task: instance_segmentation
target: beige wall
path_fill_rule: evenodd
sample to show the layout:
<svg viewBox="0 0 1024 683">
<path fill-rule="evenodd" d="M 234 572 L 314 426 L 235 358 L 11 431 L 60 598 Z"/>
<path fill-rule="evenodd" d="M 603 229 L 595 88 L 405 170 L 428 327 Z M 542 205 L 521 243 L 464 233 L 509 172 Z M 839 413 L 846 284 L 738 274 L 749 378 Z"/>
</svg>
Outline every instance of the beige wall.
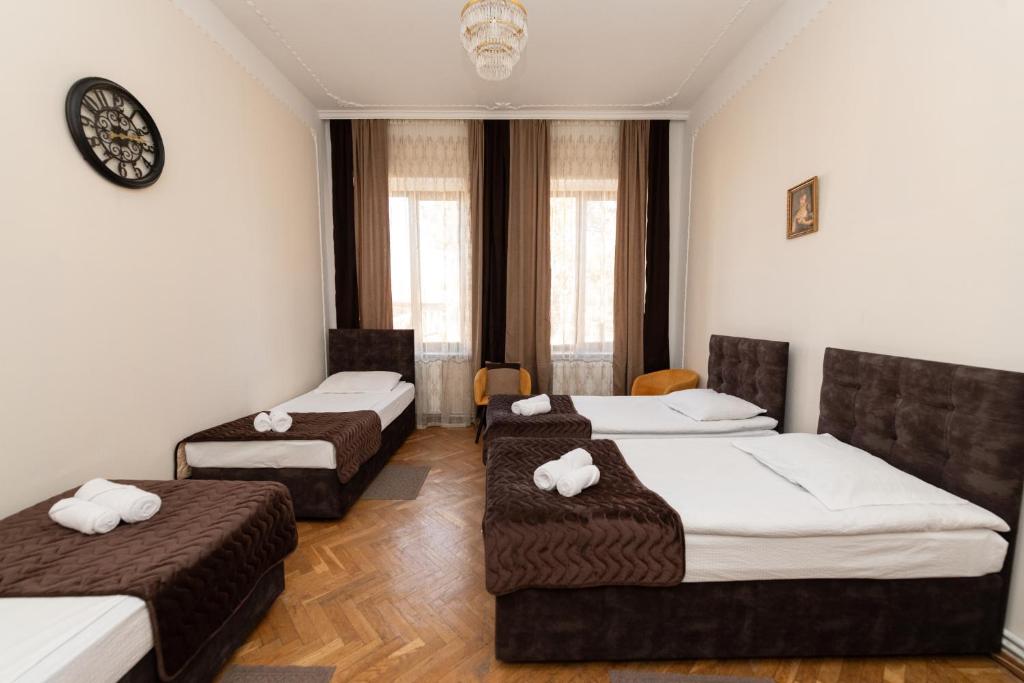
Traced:
<svg viewBox="0 0 1024 683">
<path fill-rule="evenodd" d="M 311 131 L 169 1 L 97 0 L 90 2 L 41 0 L 6 5 L 0 32 L 0 80 L 4 87 L 0 129 L 4 131 L 0 173 L 0 292 L 0 430 L 0 516 L 93 476 L 169 478 L 175 441 L 190 432 L 283 399 L 312 385 L 323 373 L 322 320 L 315 151 Z M 156 119 L 168 150 L 163 178 L 146 190 L 124 190 L 99 177 L 81 158 L 72 143 L 63 116 L 64 95 L 75 80 L 88 74 L 109 77 L 135 93 Z"/>
<path fill-rule="evenodd" d="M 835 0 L 700 130 L 695 142 L 686 331 L 686 365 L 706 368 L 708 335 L 716 332 L 791 341 L 788 430 L 814 431 L 824 347 L 832 346 L 1024 371 L 1024 86 L 1024 3 L 942 0 Z M 791 241 L 784 237 L 786 189 L 815 174 L 821 178 L 820 233 Z M 1007 625 L 1024 635 L 1024 589 L 1019 589 Z"/>
</svg>

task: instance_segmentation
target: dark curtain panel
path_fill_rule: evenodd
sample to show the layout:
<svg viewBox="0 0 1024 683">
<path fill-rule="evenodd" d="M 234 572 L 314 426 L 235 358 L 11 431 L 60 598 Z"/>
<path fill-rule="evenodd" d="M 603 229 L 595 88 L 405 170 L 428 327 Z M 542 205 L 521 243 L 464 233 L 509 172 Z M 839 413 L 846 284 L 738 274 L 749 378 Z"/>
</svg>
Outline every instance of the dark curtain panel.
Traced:
<svg viewBox="0 0 1024 683">
<path fill-rule="evenodd" d="M 484 122 L 484 156 L 482 269 L 481 306 L 481 345 L 480 354 L 481 364 L 490 361 L 501 362 L 505 360 L 507 284 L 508 221 L 510 145 L 510 125 L 508 120 L 489 120 Z"/>
<path fill-rule="evenodd" d="M 651 121 L 649 136 L 646 266 L 646 288 L 643 327 L 643 350 L 645 373 L 668 368 L 670 364 L 668 335 L 669 315 L 669 121 Z"/>
<path fill-rule="evenodd" d="M 335 271 L 334 281 L 337 328 L 360 328 L 358 297 L 357 266 L 355 236 L 355 205 L 353 175 L 353 147 L 352 124 L 351 120 L 330 120 L 330 127 L 332 176 L 334 261 Z"/>
</svg>

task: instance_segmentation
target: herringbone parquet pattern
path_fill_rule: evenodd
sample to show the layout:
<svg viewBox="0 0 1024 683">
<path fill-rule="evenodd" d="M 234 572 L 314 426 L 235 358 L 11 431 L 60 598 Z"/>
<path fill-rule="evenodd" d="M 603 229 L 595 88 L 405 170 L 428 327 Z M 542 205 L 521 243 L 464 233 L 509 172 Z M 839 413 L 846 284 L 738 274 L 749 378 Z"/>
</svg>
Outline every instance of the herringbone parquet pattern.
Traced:
<svg viewBox="0 0 1024 683">
<path fill-rule="evenodd" d="M 287 561 L 287 589 L 232 661 L 241 664 L 336 666 L 335 683 L 354 681 L 607 681 L 609 667 L 685 673 L 770 676 L 780 683 L 819 681 L 826 683 L 1010 682 L 1017 680 L 993 660 L 984 657 L 911 659 L 731 660 L 606 664 L 508 665 L 493 659 L 493 599 L 484 589 L 481 532 L 483 477 L 479 446 L 473 444 L 473 429 L 433 429 L 416 431 L 396 455 L 393 462 L 431 465 L 431 470 L 418 499 L 411 501 L 359 501 L 341 522 L 301 522 L 299 548 Z"/>
</svg>

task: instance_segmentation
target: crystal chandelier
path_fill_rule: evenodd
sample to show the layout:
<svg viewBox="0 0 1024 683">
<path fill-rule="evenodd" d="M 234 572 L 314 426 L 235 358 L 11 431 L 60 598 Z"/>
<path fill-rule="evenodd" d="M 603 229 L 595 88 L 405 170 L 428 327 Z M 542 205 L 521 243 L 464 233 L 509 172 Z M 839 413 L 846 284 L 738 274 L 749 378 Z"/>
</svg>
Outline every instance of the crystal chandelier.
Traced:
<svg viewBox="0 0 1024 683">
<path fill-rule="evenodd" d="M 511 74 L 512 68 L 518 61 L 527 41 L 527 10 L 519 0 L 469 0 L 463 7 L 460 17 L 462 43 L 475 67 L 479 76 L 487 80 L 497 81 L 507 79 Z"/>
</svg>

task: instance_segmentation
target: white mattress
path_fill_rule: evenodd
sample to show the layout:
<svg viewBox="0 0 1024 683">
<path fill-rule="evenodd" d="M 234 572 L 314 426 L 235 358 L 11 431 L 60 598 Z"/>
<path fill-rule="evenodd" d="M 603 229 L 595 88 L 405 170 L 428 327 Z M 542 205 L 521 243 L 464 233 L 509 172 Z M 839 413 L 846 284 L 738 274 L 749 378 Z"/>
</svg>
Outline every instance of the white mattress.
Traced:
<svg viewBox="0 0 1024 683">
<path fill-rule="evenodd" d="M 285 468 L 290 467 L 324 469 L 334 469 L 336 465 L 334 445 L 328 441 L 314 440 L 275 440 L 269 441 L 226 442 L 198 442 L 185 445 L 186 462 L 193 467 L 250 468 Z M 332 394 L 310 391 L 274 407 L 291 412 L 349 412 L 361 410 L 374 410 L 380 417 L 382 430 L 392 423 L 414 401 L 415 389 L 412 383 L 401 382 L 391 392 L 373 392 L 353 394 Z"/>
<path fill-rule="evenodd" d="M 571 396 L 572 400 L 578 413 L 588 418 L 591 422 L 593 438 L 662 438 L 672 436 L 706 436 L 748 434 L 756 431 L 760 435 L 770 434 L 777 426 L 777 419 L 763 416 L 740 420 L 696 421 L 667 406 L 659 396 Z"/>
<path fill-rule="evenodd" d="M 808 492 L 758 463 L 753 457 L 731 445 L 732 439 L 689 438 L 617 441 L 620 450 L 642 483 L 676 509 L 683 521 L 686 550 L 686 582 L 816 578 L 858 578 L 881 579 L 979 576 L 1001 570 L 1008 543 L 983 522 L 989 515 L 976 505 L 888 505 L 830 511 Z"/>
<path fill-rule="evenodd" d="M 129 671 L 153 646 L 152 632 L 147 608 L 142 600 L 128 596 L 102 597 L 0 598 L 0 681 L 23 683 L 43 682 L 116 681 Z"/>
</svg>

